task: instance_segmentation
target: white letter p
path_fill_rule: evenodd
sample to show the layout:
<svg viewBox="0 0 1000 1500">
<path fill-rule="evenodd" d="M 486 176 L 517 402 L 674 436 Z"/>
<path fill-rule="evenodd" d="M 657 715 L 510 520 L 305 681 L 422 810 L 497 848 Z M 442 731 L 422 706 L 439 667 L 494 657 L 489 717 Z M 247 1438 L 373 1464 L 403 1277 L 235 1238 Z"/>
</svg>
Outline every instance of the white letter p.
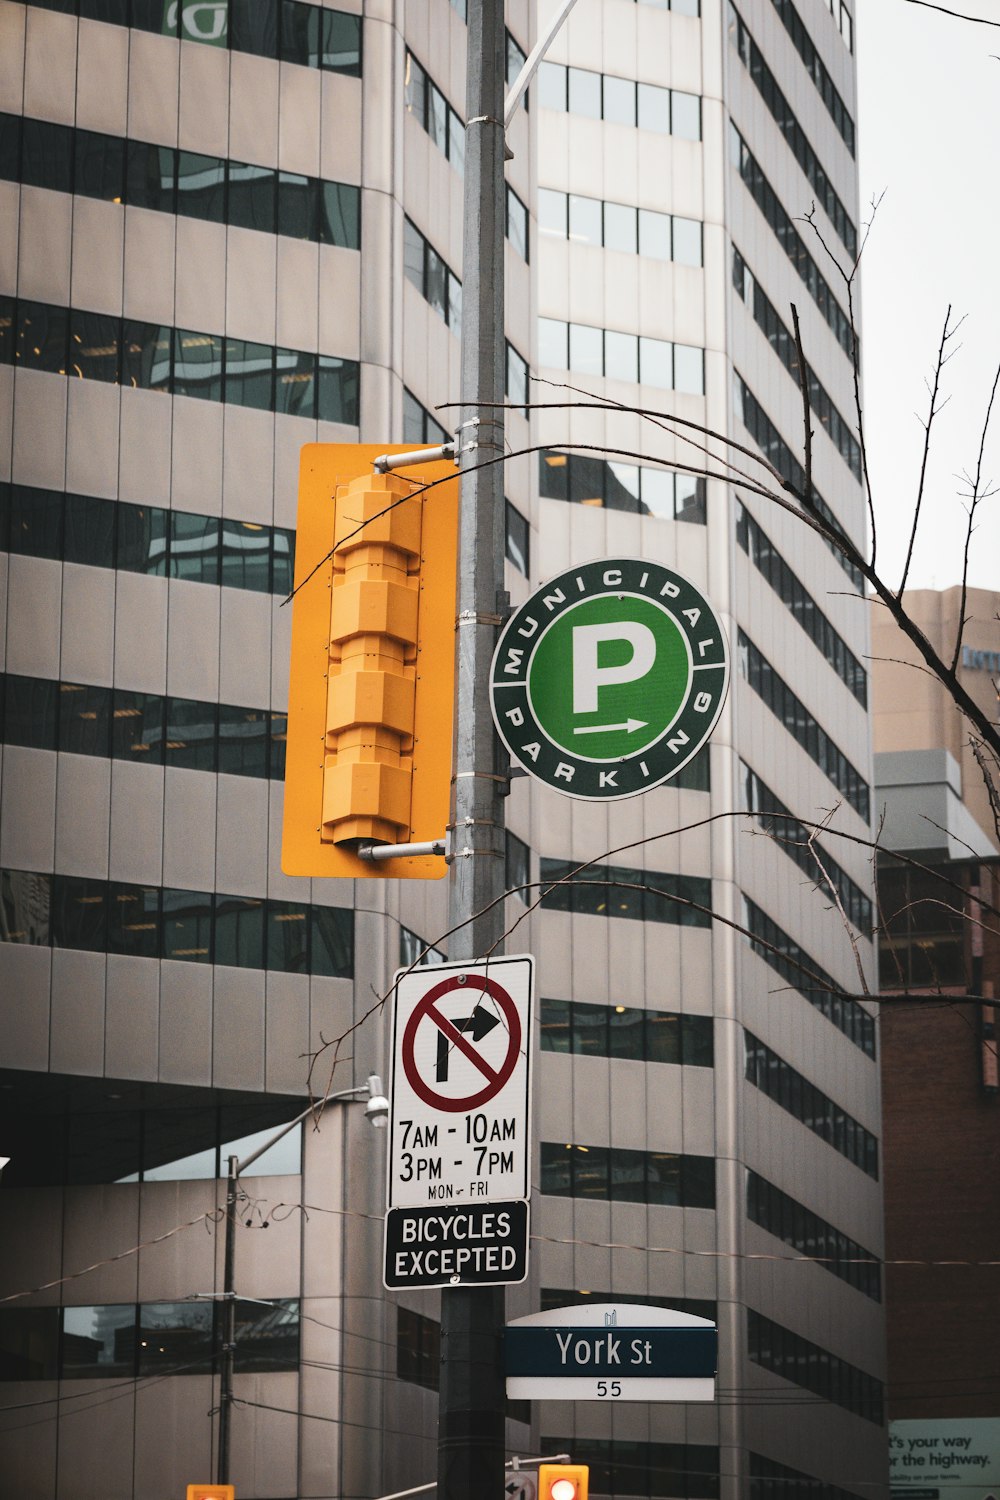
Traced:
<svg viewBox="0 0 1000 1500">
<path fill-rule="evenodd" d="M 573 714 L 597 713 L 601 686 L 627 683 L 641 679 L 652 669 L 656 655 L 656 639 L 651 629 L 637 622 L 623 621 L 617 623 L 578 626 L 573 628 Z M 627 661 L 617 666 L 599 667 L 598 662 L 599 645 L 604 641 L 621 640 L 630 644 L 632 655 Z"/>
</svg>

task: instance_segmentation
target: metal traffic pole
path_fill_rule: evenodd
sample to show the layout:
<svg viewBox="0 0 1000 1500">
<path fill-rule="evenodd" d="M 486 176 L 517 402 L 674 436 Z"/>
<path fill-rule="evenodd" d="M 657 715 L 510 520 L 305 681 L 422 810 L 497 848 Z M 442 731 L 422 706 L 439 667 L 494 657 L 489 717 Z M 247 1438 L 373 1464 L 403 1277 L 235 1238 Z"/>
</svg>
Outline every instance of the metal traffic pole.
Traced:
<svg viewBox="0 0 1000 1500">
<path fill-rule="evenodd" d="M 505 379 L 504 276 L 505 145 L 504 130 L 505 33 L 503 0 L 468 0 L 467 122 L 464 186 L 463 321 L 461 353 L 462 406 L 458 442 L 461 475 L 452 852 L 450 883 L 450 959 L 480 958 L 489 950 L 501 953 L 505 880 L 503 799 L 489 695 L 490 667 L 503 608 L 504 499 L 502 463 L 476 470 L 475 465 L 502 454 Z M 438 1500 L 502 1500 L 504 1476 L 503 1286 L 444 1288 L 441 1295 L 441 1364 L 438 1449 Z"/>
</svg>

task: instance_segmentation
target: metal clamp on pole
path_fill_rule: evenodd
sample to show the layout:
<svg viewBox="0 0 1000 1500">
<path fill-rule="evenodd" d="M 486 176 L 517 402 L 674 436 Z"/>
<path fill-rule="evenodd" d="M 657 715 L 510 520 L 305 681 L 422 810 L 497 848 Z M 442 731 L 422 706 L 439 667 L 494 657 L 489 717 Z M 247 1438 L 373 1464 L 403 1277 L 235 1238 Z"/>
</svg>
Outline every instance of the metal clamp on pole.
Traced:
<svg viewBox="0 0 1000 1500">
<path fill-rule="evenodd" d="M 358 843 L 356 851 L 358 859 L 368 862 L 379 862 L 396 858 L 411 857 L 441 856 L 447 854 L 447 838 L 428 841 L 398 844 L 379 844 L 365 839 Z"/>
<path fill-rule="evenodd" d="M 377 473 L 387 473 L 400 468 L 447 459 L 456 459 L 456 443 L 452 441 L 437 446 L 393 454 L 382 454 L 373 459 L 373 467 Z"/>
</svg>

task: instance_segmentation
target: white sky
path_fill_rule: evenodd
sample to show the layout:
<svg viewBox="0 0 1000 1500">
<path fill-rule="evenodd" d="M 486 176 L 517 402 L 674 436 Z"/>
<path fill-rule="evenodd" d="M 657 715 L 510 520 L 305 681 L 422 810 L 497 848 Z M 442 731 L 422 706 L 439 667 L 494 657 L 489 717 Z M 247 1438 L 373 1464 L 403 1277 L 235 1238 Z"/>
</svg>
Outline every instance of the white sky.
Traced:
<svg viewBox="0 0 1000 1500">
<path fill-rule="evenodd" d="M 960 581 L 966 519 L 961 496 L 963 470 L 974 472 L 987 402 L 1000 357 L 1000 59 L 1000 28 L 954 19 L 904 0 L 856 0 L 862 217 L 869 219 L 871 198 L 885 191 L 863 261 L 862 341 L 867 437 L 878 533 L 877 566 L 890 583 L 898 584 L 916 495 L 923 434 L 916 415 L 926 416 L 930 378 L 948 304 L 966 319 L 953 345 L 959 348 L 944 373 L 943 390 L 952 398 L 936 421 L 921 528 L 908 582 L 913 586 L 943 588 Z M 1000 494 L 983 506 L 971 553 L 970 580 L 977 587 L 1000 590 Z M 985 476 L 1000 484 L 1000 391 L 983 464 Z M 1000 21 L 1000 0 L 943 0 L 955 10 Z"/>
</svg>

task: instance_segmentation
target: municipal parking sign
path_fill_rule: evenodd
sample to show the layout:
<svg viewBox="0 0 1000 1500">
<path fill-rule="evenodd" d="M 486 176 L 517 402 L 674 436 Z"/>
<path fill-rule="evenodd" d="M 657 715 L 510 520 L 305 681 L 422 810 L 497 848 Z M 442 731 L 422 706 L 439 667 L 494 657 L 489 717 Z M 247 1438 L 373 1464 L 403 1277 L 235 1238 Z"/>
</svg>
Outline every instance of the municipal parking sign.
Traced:
<svg viewBox="0 0 1000 1500">
<path fill-rule="evenodd" d="M 622 799 L 659 785 L 677 773 L 709 739 L 725 700 L 729 677 L 728 641 L 713 606 L 687 578 L 663 565 L 630 558 L 602 559 L 568 570 L 546 584 L 512 615 L 499 639 L 491 670 L 491 699 L 495 725 L 508 750 L 527 772 L 567 795 L 590 800 Z"/>
</svg>

